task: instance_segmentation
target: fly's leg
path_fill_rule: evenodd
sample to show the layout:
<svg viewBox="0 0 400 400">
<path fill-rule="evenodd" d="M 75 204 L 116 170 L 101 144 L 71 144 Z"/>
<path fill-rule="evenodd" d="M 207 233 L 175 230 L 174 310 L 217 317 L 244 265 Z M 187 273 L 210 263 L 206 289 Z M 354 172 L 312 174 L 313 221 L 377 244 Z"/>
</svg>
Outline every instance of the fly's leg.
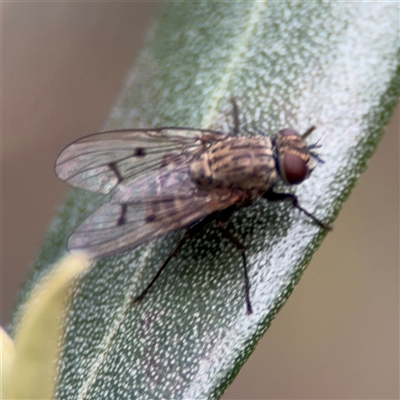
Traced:
<svg viewBox="0 0 400 400">
<path fill-rule="evenodd" d="M 224 237 L 231 241 L 241 253 L 242 257 L 242 262 L 244 275 L 245 287 L 245 298 L 247 310 L 247 314 L 249 315 L 253 313 L 250 298 L 250 285 L 247 266 L 247 261 L 245 253 L 245 246 L 233 235 L 228 231 L 225 227 L 231 216 L 236 209 L 236 206 L 233 206 L 219 213 L 218 220 L 218 227 Z"/>
<path fill-rule="evenodd" d="M 252 131 L 245 128 L 240 129 L 240 125 L 239 108 L 238 106 L 235 98 L 231 98 L 232 107 L 233 121 L 233 131 L 231 135 L 234 136 L 238 136 L 240 132 L 240 131 L 246 133 L 250 136 L 254 136 L 254 130 Z M 262 135 L 265 136 L 267 135 L 263 132 L 261 132 Z"/>
<path fill-rule="evenodd" d="M 172 258 L 173 258 L 178 254 L 181 249 L 183 245 L 189 238 L 188 233 L 188 229 L 176 247 L 168 256 L 153 278 L 143 291 L 142 291 L 140 295 L 133 299 L 133 303 L 136 304 L 140 302 L 148 292 L 153 285 L 156 281 L 162 272 L 166 267 Z"/>
<path fill-rule="evenodd" d="M 247 314 L 249 315 L 253 313 L 250 298 L 250 284 L 248 275 L 246 255 L 245 254 L 245 246 L 234 236 L 228 231 L 224 228 L 223 223 L 218 225 L 221 232 L 223 236 L 232 242 L 241 253 L 242 257 L 242 262 L 244 275 L 245 287 L 245 298 L 247 310 Z"/>
<path fill-rule="evenodd" d="M 332 230 L 332 226 L 324 223 L 317 218 L 309 212 L 299 205 L 298 200 L 296 195 L 289 193 L 277 193 L 270 190 L 263 195 L 263 199 L 264 198 L 270 201 L 290 201 L 294 207 L 298 209 L 306 215 L 322 228 L 326 230 Z"/>
<path fill-rule="evenodd" d="M 232 105 L 233 119 L 234 125 L 233 136 L 238 136 L 240 127 L 240 122 L 238 105 L 237 104 L 235 98 L 232 98 L 231 101 Z"/>
<path fill-rule="evenodd" d="M 194 237 L 198 233 L 202 230 L 208 225 L 216 218 L 214 214 L 211 214 L 196 224 L 188 228 L 180 241 L 173 251 L 170 253 L 153 278 L 143 291 L 136 297 L 131 301 L 135 304 L 139 303 L 145 296 L 159 277 L 162 272 L 166 267 L 173 257 L 174 257 L 178 254 L 186 241 Z"/>
<path fill-rule="evenodd" d="M 307 129 L 307 131 L 302 134 L 301 136 L 304 140 L 305 139 L 316 129 L 316 126 L 311 126 L 311 127 Z"/>
</svg>

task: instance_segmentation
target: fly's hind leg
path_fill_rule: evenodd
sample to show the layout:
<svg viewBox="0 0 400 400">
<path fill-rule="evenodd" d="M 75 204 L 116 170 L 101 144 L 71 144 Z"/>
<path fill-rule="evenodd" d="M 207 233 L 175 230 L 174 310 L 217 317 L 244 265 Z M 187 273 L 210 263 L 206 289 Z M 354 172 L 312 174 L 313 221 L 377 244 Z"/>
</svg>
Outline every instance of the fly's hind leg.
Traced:
<svg viewBox="0 0 400 400">
<path fill-rule="evenodd" d="M 170 252 L 170 253 L 153 278 L 142 292 L 136 297 L 132 300 L 133 304 L 138 304 L 145 296 L 159 277 L 168 264 L 181 250 L 186 241 L 192 238 L 201 231 L 212 222 L 216 218 L 214 214 L 209 215 L 195 225 L 193 225 L 186 230 L 184 235 L 177 245 L 174 250 Z"/>
<path fill-rule="evenodd" d="M 224 237 L 228 239 L 231 243 L 235 245 L 237 249 L 241 252 L 243 269 L 245 285 L 245 297 L 247 312 L 248 315 L 252 314 L 253 312 L 250 299 L 250 283 L 248 274 L 246 254 L 245 253 L 245 246 L 233 235 L 228 231 L 225 227 L 228 221 L 237 207 L 233 206 L 221 212 L 218 218 L 218 227 Z"/>
</svg>

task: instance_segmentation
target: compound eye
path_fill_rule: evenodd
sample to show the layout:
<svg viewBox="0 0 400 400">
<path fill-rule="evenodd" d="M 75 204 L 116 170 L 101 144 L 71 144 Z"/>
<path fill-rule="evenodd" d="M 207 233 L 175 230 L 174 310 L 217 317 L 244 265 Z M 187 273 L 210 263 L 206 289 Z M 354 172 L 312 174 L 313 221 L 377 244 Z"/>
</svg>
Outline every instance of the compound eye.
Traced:
<svg viewBox="0 0 400 400">
<path fill-rule="evenodd" d="M 280 170 L 283 178 L 287 183 L 292 184 L 296 184 L 300 183 L 306 179 L 309 173 L 309 169 L 306 161 L 299 156 L 295 154 L 290 153 L 286 153 L 281 156 L 280 162 Z"/>
</svg>

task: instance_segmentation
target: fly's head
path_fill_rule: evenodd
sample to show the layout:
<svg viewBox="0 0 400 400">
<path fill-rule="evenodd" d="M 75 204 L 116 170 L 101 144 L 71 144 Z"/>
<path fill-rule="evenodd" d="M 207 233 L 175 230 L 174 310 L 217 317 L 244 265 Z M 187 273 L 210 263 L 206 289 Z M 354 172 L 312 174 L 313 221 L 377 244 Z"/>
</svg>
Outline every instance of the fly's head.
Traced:
<svg viewBox="0 0 400 400">
<path fill-rule="evenodd" d="M 291 129 L 286 128 L 279 131 L 273 141 L 275 148 L 275 155 L 277 167 L 281 177 L 288 184 L 292 185 L 301 183 L 309 176 L 312 171 L 311 164 L 311 160 L 314 159 L 318 162 L 323 162 L 313 150 L 319 147 L 318 144 L 308 145 L 305 140 L 308 135 L 316 128 L 312 127 L 302 135 Z"/>
</svg>

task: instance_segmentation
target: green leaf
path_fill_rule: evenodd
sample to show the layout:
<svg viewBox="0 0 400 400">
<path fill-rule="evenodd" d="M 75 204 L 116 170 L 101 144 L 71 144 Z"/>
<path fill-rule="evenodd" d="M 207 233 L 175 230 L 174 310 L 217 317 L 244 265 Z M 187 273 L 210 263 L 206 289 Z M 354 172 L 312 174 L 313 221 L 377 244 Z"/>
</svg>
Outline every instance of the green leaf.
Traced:
<svg viewBox="0 0 400 400">
<path fill-rule="evenodd" d="M 128 78 L 107 124 L 106 129 L 167 125 L 209 128 L 229 132 L 233 125 L 230 100 L 233 96 L 239 105 L 243 134 L 255 129 L 271 134 L 284 127 L 291 127 L 301 132 L 313 125 L 318 127 L 309 140 L 322 144 L 320 154 L 326 163 L 318 166 L 308 180 L 295 189 L 301 205 L 324 221 L 332 222 L 366 164 L 398 99 L 400 82 L 399 73 L 398 12 L 396 3 L 296 2 L 247 2 L 184 2 L 168 3 L 149 33 L 147 43 Z M 174 398 L 218 398 L 237 373 L 292 291 L 325 233 L 288 204 L 270 204 L 261 201 L 235 214 L 227 228 L 245 244 L 250 270 L 251 293 L 254 315 L 246 315 L 241 259 L 236 249 L 218 234 L 214 225 L 190 242 L 168 266 L 143 302 L 137 307 L 131 306 L 131 298 L 141 292 L 183 233 L 173 233 L 125 254 L 100 261 L 81 281 L 69 313 L 60 368 L 59 398 Z M 13 320 L 16 330 L 22 306 L 30 291 L 62 253 L 68 234 L 105 200 L 101 197 L 73 189 L 55 219 L 23 292 Z"/>
</svg>

